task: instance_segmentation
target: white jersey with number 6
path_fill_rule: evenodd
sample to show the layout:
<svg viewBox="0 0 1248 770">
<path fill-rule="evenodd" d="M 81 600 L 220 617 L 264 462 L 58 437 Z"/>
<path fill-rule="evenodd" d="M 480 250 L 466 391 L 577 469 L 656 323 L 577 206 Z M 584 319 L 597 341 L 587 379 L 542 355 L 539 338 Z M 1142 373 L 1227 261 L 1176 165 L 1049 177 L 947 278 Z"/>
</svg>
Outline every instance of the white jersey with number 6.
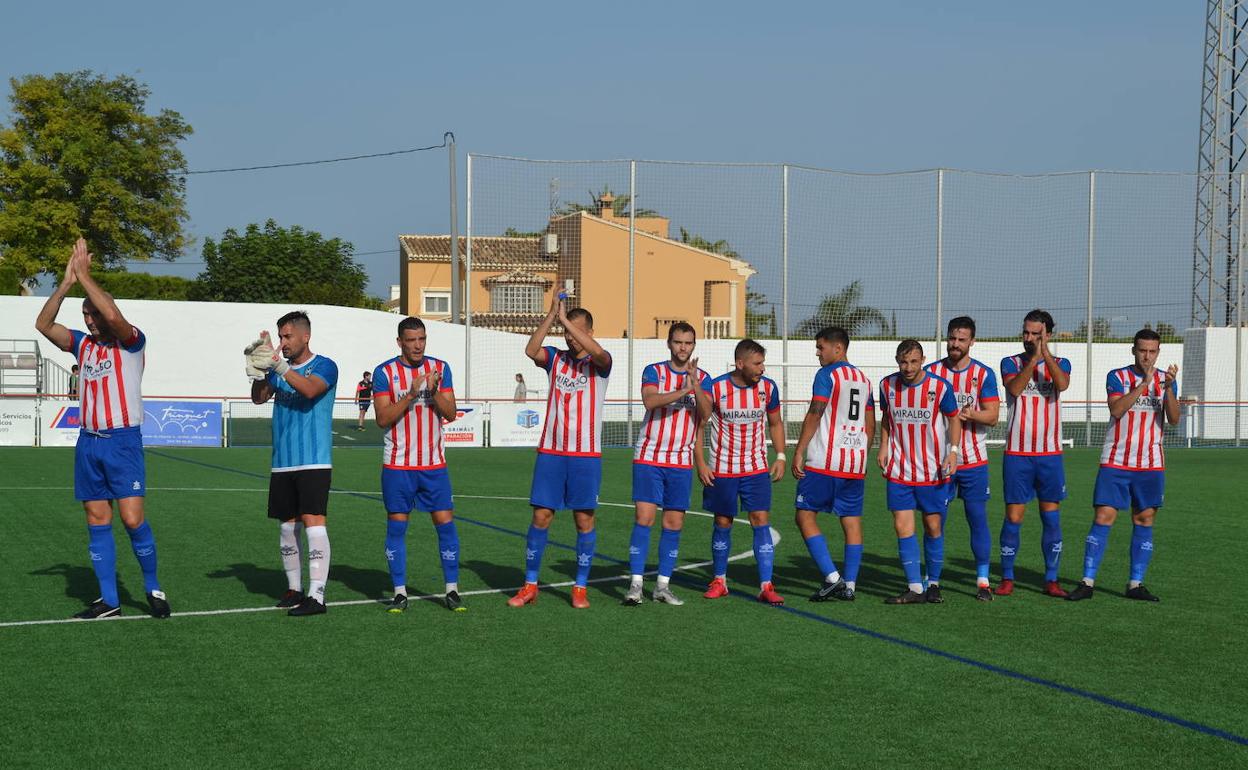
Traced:
<svg viewBox="0 0 1248 770">
<path fill-rule="evenodd" d="M 846 478 L 864 478 L 866 471 L 867 439 L 865 430 L 867 411 L 875 409 L 872 386 L 865 374 L 847 362 L 842 361 L 822 367 L 816 374 L 812 388 L 812 400 L 826 402 L 827 407 L 821 415 L 816 431 L 806 449 L 805 469 L 817 473 Z"/>
</svg>

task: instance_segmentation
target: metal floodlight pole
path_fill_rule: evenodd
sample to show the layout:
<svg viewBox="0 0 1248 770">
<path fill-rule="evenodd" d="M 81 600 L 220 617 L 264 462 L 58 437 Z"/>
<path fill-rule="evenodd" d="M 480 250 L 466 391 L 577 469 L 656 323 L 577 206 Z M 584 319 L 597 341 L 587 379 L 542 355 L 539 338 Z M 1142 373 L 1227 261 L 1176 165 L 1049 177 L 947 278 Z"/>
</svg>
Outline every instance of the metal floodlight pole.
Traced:
<svg viewBox="0 0 1248 770">
<path fill-rule="evenodd" d="M 628 249 L 627 334 L 628 382 L 627 409 L 627 434 L 629 443 L 633 443 L 633 402 L 635 370 L 634 361 L 634 348 L 635 332 L 634 325 L 635 303 L 635 215 L 637 207 L 636 186 L 636 161 L 632 159 L 629 163 L 629 226 Z"/>
<path fill-rule="evenodd" d="M 944 169 L 937 169 L 936 221 L 936 257 L 935 274 L 936 290 L 935 313 L 934 355 L 938 356 L 939 352 L 941 335 L 941 320 L 943 313 L 943 207 Z"/>
<path fill-rule="evenodd" d="M 1245 236 L 1244 223 L 1245 215 L 1244 206 L 1245 200 L 1244 175 L 1241 173 L 1239 189 L 1239 212 L 1240 223 L 1238 231 L 1237 266 L 1235 285 L 1235 306 L 1236 310 L 1235 325 L 1235 394 L 1233 399 L 1235 419 L 1235 447 L 1241 446 L 1242 428 L 1243 376 L 1243 305 L 1244 301 L 1243 286 L 1243 256 Z"/>
<path fill-rule="evenodd" d="M 786 163 L 782 168 L 782 309 L 782 321 L 783 327 L 781 331 L 782 351 L 782 360 L 787 364 L 789 360 L 788 346 L 790 325 L 789 294 L 789 167 Z M 783 397 L 789 397 L 788 366 L 783 366 L 781 373 L 781 392 Z M 747 289 L 746 311 L 748 312 L 748 287 Z"/>
<path fill-rule="evenodd" d="M 1095 218 L 1095 193 L 1096 171 L 1089 171 L 1088 200 L 1087 245 L 1087 301 L 1085 325 L 1086 329 L 1086 340 L 1084 368 L 1085 372 L 1085 444 L 1092 446 L 1091 426 L 1092 422 L 1092 384 L 1093 378 L 1091 372 L 1093 349 L 1094 264 Z"/>
<path fill-rule="evenodd" d="M 471 375 L 472 353 L 472 337 L 471 292 L 472 258 L 473 249 L 472 226 L 473 201 L 472 196 L 472 180 L 473 155 L 469 153 L 466 159 L 466 235 L 464 297 L 466 307 L 463 324 L 464 342 L 464 364 L 465 400 L 471 399 L 472 393 L 472 379 Z"/>
<path fill-rule="evenodd" d="M 452 323 L 459 323 L 462 305 L 461 267 L 459 259 L 458 226 L 457 163 L 454 134 L 447 131 L 444 136 L 448 151 L 449 200 L 450 224 L 451 292 L 450 306 Z"/>
</svg>

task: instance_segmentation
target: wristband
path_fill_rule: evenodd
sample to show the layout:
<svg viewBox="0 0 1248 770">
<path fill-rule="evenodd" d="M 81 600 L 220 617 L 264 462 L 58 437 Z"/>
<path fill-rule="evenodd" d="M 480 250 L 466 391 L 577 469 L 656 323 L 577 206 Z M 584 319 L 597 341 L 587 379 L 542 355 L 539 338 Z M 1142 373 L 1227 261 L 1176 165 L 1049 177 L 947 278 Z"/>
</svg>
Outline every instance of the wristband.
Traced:
<svg viewBox="0 0 1248 770">
<path fill-rule="evenodd" d="M 777 452 L 775 456 L 775 461 L 787 461 L 787 457 L 785 452 Z"/>
<path fill-rule="evenodd" d="M 960 456 L 960 448 L 956 446 L 950 446 L 949 451 L 956 456 Z"/>
</svg>

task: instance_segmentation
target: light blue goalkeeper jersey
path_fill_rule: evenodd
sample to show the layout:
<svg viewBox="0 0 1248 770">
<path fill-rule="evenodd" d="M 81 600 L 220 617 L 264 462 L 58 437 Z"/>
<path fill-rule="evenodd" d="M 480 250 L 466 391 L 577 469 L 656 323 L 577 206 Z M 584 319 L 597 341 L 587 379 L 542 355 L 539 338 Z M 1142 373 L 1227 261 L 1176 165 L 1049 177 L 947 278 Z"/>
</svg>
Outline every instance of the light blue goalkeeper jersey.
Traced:
<svg viewBox="0 0 1248 770">
<path fill-rule="evenodd" d="M 306 377 L 317 377 L 328 383 L 328 389 L 315 399 L 309 399 L 300 394 L 283 378 L 270 371 L 266 379 L 275 392 L 272 426 L 272 471 L 277 472 L 332 467 L 332 416 L 338 372 L 336 364 L 329 358 L 315 354 L 311 359 L 299 366 L 291 366 L 292 370 Z"/>
</svg>

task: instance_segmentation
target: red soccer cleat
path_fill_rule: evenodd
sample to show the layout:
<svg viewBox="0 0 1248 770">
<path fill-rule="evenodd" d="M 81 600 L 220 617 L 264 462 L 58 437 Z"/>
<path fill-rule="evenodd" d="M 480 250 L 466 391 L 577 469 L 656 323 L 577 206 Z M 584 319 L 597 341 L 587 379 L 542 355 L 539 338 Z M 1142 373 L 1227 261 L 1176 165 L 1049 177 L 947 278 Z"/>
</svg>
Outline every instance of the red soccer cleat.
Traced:
<svg viewBox="0 0 1248 770">
<path fill-rule="evenodd" d="M 771 582 L 767 582 L 762 585 L 761 590 L 758 596 L 758 601 L 769 604 L 774 606 L 778 606 L 784 604 L 784 598 L 775 591 Z"/>
<path fill-rule="evenodd" d="M 1014 591 L 1014 581 L 1011 579 L 1007 579 L 1003 578 L 997 587 L 992 592 L 999 596 L 1010 596 Z"/>
<path fill-rule="evenodd" d="M 539 594 L 537 584 L 535 583 L 526 583 L 522 589 L 515 595 L 508 600 L 508 605 L 512 607 L 521 607 L 527 604 L 531 604 L 536 602 Z"/>
<path fill-rule="evenodd" d="M 1045 595 L 1057 598 L 1067 598 L 1069 594 L 1066 590 L 1062 589 L 1057 581 L 1047 581 L 1043 592 Z"/>
<path fill-rule="evenodd" d="M 724 578 L 715 577 L 709 585 L 707 591 L 703 594 L 704 598 L 711 599 L 721 598 L 729 594 Z"/>
<path fill-rule="evenodd" d="M 573 608 L 580 609 L 585 609 L 589 608 L 590 604 L 587 597 L 587 587 L 581 586 L 573 586 L 571 593 L 571 603 Z"/>
</svg>

